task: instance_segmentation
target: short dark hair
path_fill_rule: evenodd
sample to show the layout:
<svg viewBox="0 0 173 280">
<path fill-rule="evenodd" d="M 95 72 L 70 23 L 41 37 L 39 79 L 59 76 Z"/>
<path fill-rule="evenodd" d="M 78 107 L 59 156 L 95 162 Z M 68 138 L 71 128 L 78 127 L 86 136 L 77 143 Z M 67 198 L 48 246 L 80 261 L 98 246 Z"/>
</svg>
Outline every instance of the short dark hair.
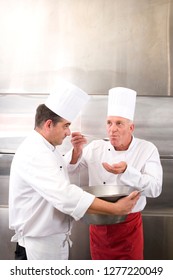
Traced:
<svg viewBox="0 0 173 280">
<path fill-rule="evenodd" d="M 37 108 L 36 110 L 35 121 L 35 128 L 38 127 L 42 127 L 43 123 L 50 119 L 51 121 L 52 119 L 52 121 L 55 126 L 57 122 L 61 122 L 62 121 L 62 117 L 60 117 L 60 116 L 56 114 L 52 111 L 44 104 L 40 104 Z"/>
</svg>

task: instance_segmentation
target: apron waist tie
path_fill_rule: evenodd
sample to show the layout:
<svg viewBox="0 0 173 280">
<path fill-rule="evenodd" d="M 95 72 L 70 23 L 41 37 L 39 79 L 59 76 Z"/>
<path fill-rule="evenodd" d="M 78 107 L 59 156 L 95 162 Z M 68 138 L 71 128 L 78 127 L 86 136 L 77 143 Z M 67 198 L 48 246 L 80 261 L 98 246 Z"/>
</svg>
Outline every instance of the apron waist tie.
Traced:
<svg viewBox="0 0 173 280">
<path fill-rule="evenodd" d="M 73 243 L 70 238 L 71 232 L 69 232 L 65 234 L 65 238 L 63 242 L 63 248 L 65 245 L 67 241 L 71 249 Z"/>
</svg>

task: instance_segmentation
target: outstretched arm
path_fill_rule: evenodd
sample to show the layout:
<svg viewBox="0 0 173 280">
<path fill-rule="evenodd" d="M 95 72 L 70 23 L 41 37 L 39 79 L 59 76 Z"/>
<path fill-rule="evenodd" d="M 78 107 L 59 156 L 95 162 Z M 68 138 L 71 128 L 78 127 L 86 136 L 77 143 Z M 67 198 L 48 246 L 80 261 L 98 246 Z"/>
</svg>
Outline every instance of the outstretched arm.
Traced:
<svg viewBox="0 0 173 280">
<path fill-rule="evenodd" d="M 121 215 L 125 215 L 130 213 L 137 202 L 140 196 L 140 194 L 138 191 L 134 191 L 128 196 L 120 199 L 114 203 L 105 201 L 101 199 L 97 198 L 95 198 L 93 202 L 90 206 L 87 211 L 87 213 L 94 214 L 104 214 Z"/>
</svg>

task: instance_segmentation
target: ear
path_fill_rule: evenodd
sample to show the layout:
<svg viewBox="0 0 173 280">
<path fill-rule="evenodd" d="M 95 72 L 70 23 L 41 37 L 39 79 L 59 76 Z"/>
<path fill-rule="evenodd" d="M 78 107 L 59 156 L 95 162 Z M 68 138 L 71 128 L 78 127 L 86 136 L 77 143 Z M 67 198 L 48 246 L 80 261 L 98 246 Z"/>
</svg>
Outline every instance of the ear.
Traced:
<svg viewBox="0 0 173 280">
<path fill-rule="evenodd" d="M 133 132 L 135 127 L 133 122 L 130 126 L 130 131 Z"/>
<path fill-rule="evenodd" d="M 52 124 L 52 120 L 48 119 L 44 124 L 44 125 L 46 129 L 50 129 L 50 128 Z"/>
</svg>

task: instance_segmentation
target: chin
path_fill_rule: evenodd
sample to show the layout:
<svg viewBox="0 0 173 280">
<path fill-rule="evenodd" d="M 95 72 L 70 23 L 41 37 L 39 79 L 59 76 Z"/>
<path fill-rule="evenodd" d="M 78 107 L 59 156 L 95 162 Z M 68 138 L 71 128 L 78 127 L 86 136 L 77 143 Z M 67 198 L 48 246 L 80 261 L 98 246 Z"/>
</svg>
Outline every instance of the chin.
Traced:
<svg viewBox="0 0 173 280">
<path fill-rule="evenodd" d="M 114 145 L 118 145 L 118 143 L 117 139 L 110 139 L 111 144 L 114 146 Z"/>
<path fill-rule="evenodd" d="M 111 141 L 111 145 L 117 150 L 121 150 L 121 146 L 119 142 L 117 141 Z"/>
<path fill-rule="evenodd" d="M 61 145 L 63 141 L 60 141 L 60 140 L 54 145 L 57 146 Z"/>
</svg>

